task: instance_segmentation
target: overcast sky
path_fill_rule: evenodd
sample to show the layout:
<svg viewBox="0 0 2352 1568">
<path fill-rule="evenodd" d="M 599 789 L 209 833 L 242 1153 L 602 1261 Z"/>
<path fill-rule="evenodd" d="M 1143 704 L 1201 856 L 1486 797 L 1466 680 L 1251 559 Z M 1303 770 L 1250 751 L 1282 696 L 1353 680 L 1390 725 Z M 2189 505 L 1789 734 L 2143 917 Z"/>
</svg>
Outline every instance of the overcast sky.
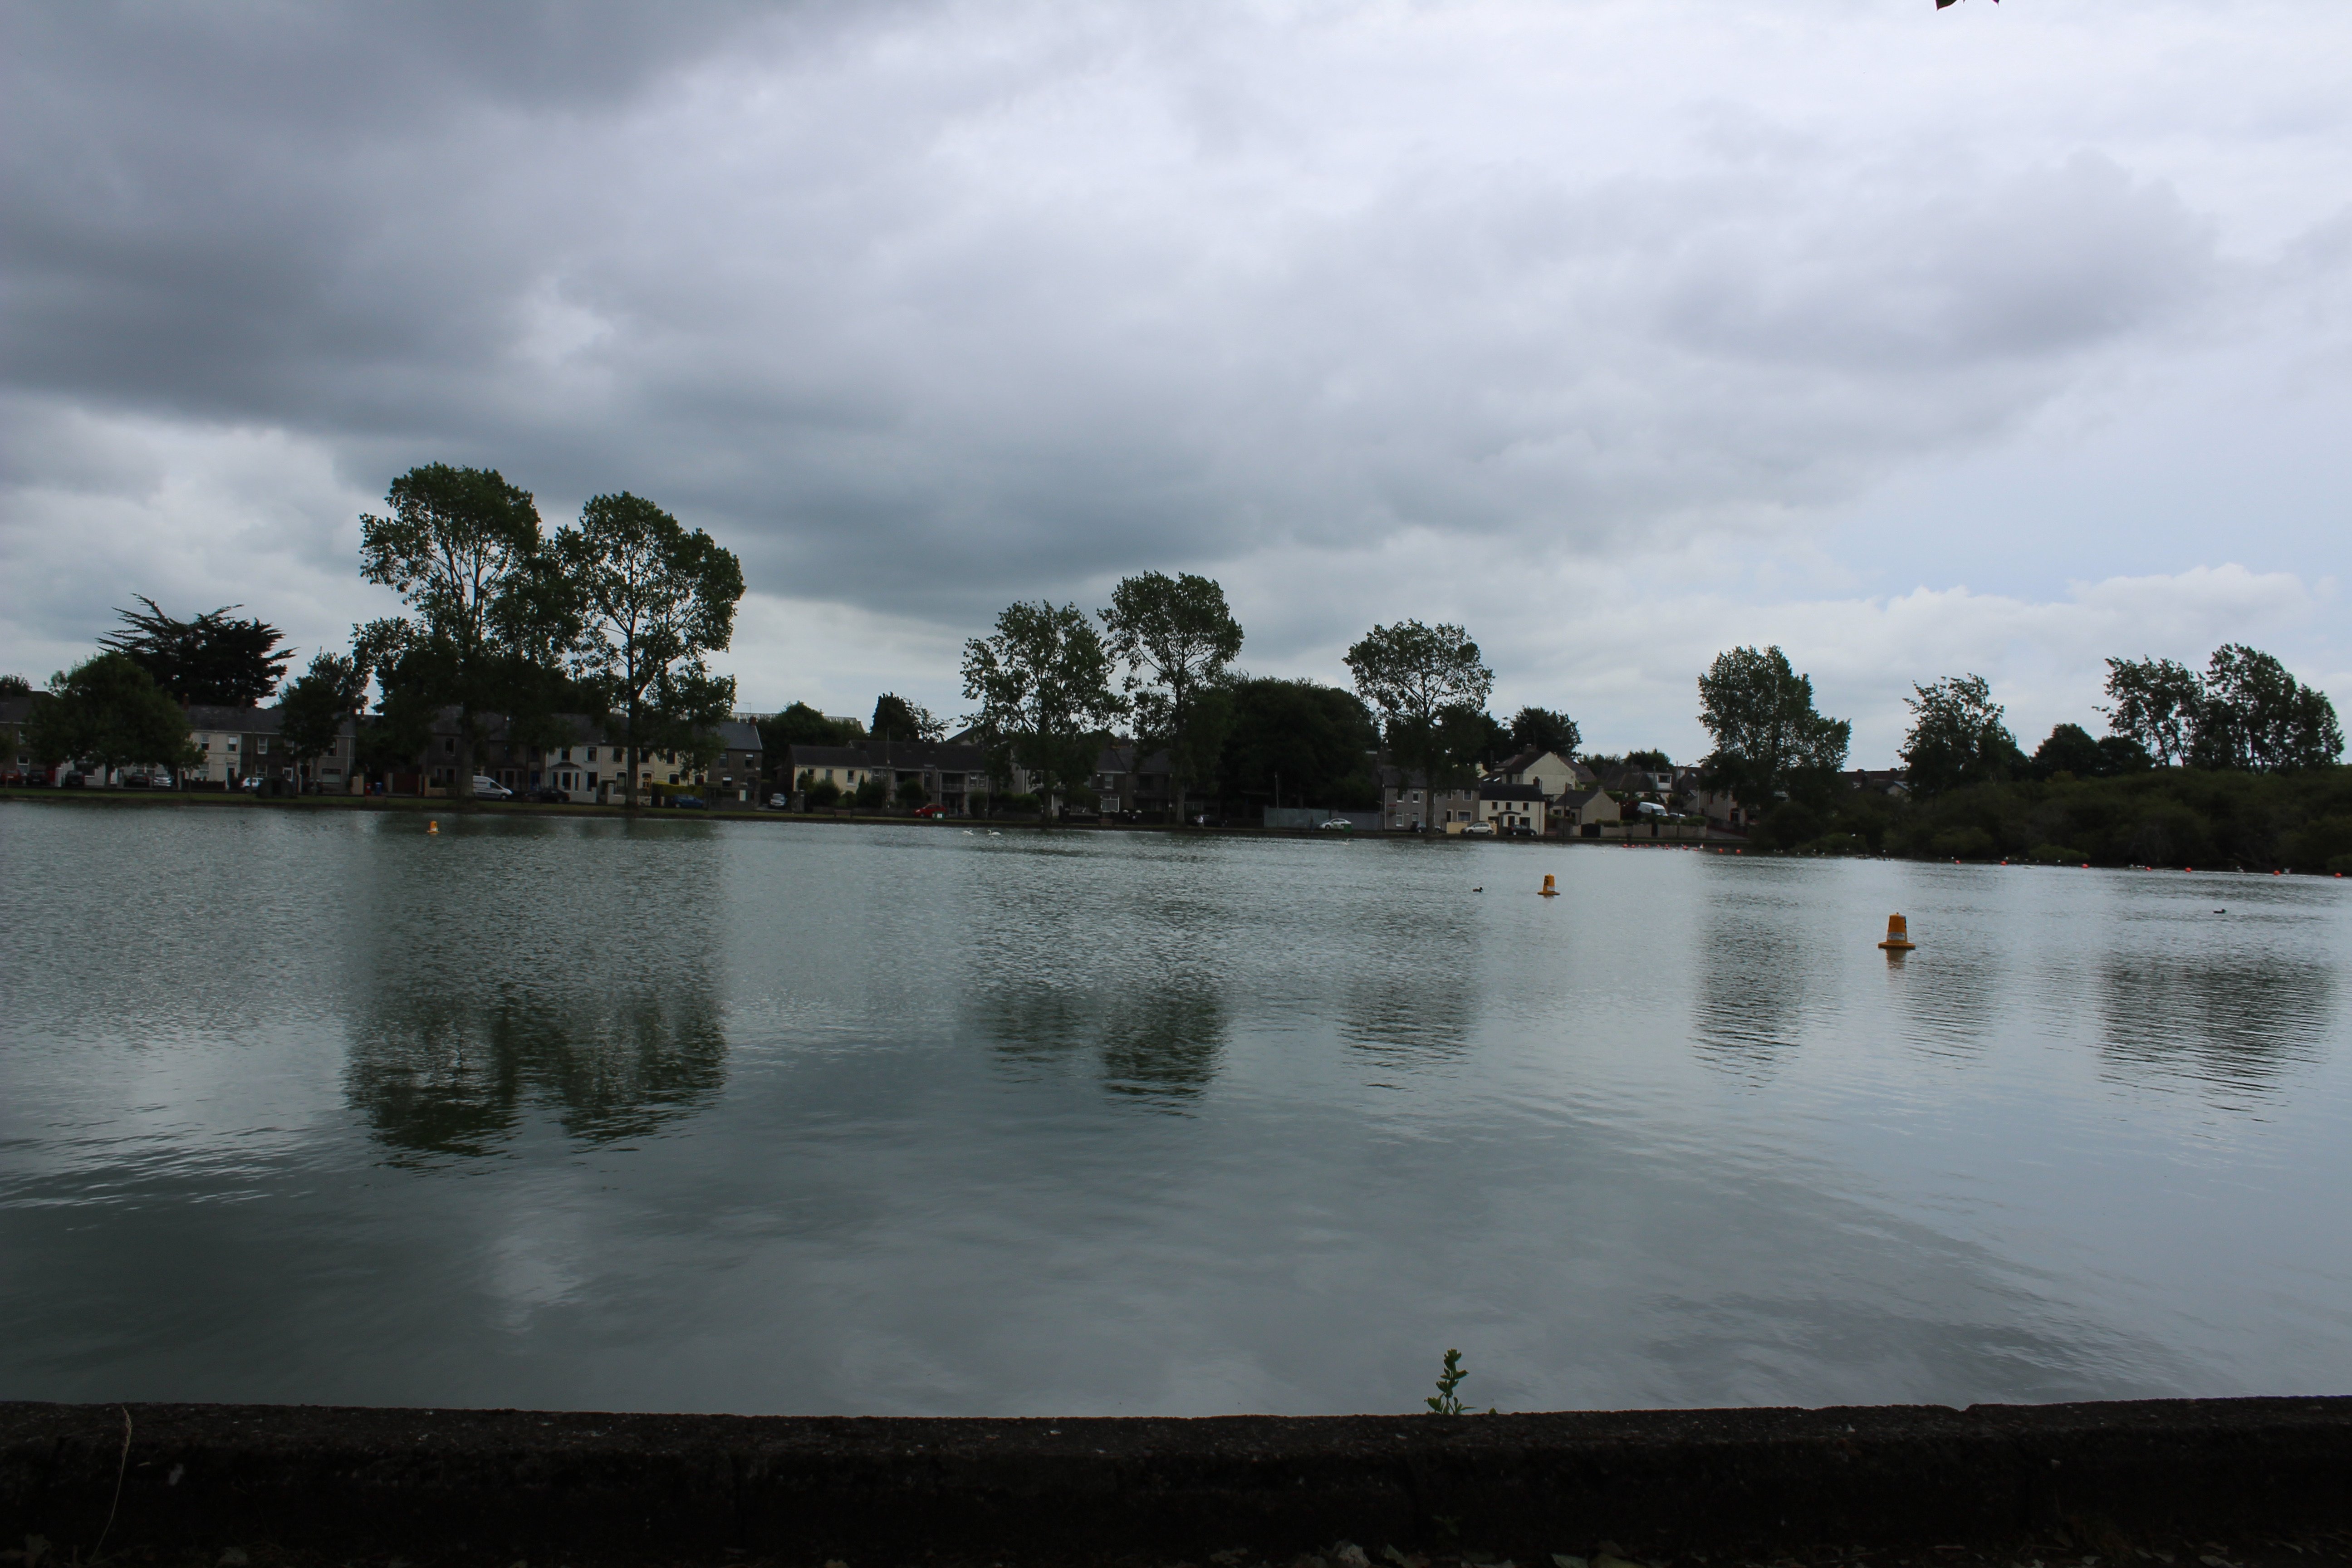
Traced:
<svg viewBox="0 0 2352 1568">
<path fill-rule="evenodd" d="M 1778 641 L 1856 731 L 1856 763 L 1890 762 L 1911 681 L 1984 672 L 2030 748 L 2059 719 L 2093 723 L 2105 654 L 2202 658 L 2223 639 L 2270 647 L 2352 712 L 2343 582 L 2352 557 L 2352 5 L 2201 0 L 1831 0 L 1108 5 L 1002 3 L 820 5 L 5 5 L 0 16 L 0 667 L 40 678 L 79 657 L 136 593 L 183 614 L 239 601 L 311 651 L 394 605 L 356 576 L 357 518 L 413 463 L 488 464 L 534 492 L 551 529 L 604 489 L 646 494 L 740 553 L 751 586 L 730 655 L 742 706 L 865 713 L 885 687 L 957 715 L 959 647 L 1015 597 L 1104 604 L 1118 575 L 1150 567 L 1216 575 L 1247 630 L 1247 668 L 1345 682 L 1340 653 L 1376 620 L 1462 620 L 1497 669 L 1496 708 L 1565 707 L 1595 747 L 1702 752 L 1693 678 L 1723 647 Z"/>
</svg>

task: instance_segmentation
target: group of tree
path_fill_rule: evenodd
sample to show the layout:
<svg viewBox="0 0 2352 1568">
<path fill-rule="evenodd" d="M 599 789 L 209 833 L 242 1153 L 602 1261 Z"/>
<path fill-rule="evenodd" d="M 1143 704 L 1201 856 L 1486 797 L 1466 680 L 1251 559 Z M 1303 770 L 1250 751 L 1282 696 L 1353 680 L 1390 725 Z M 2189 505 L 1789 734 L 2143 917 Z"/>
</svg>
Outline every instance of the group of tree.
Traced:
<svg viewBox="0 0 2352 1568">
<path fill-rule="evenodd" d="M 1117 725 L 1129 721 L 1139 754 L 1168 752 L 1173 807 L 1181 817 L 1188 794 L 1213 775 L 1235 713 L 1231 665 L 1244 639 L 1217 582 L 1195 574 L 1150 572 L 1124 579 L 1114 588 L 1111 605 L 1090 617 L 1074 604 L 1016 603 L 1001 613 L 990 636 L 968 640 L 962 663 L 963 694 L 979 704 L 970 725 L 990 758 L 991 773 L 1006 779 L 1017 763 L 1045 798 L 1088 799 L 1098 753 Z"/>
<path fill-rule="evenodd" d="M 2343 740 L 2332 702 L 2261 650 L 2232 643 L 2214 651 L 2203 675 L 2171 659 L 2108 659 L 2106 734 L 2095 737 L 2079 724 L 2061 723 L 2027 756 L 1985 678 L 1971 673 L 1914 685 L 1901 758 L 1906 788 L 1898 795 L 1840 785 L 1846 728 L 1812 714 L 1810 683 L 1790 672 L 1778 649 L 1738 649 L 1720 657 L 1700 685 L 1703 716 L 1717 740 L 1708 770 L 1763 816 L 1761 841 L 1780 847 L 2173 863 L 2221 856 L 2244 862 L 2352 868 L 2352 819 L 2340 768 Z M 1816 737 L 1781 771 L 1769 767 L 1780 736 Z M 1759 718 L 1779 713 L 1779 729 Z"/>
<path fill-rule="evenodd" d="M 405 613 L 356 627 L 348 651 L 320 651 L 281 694 L 282 759 L 296 765 L 322 754 L 362 711 L 371 685 L 381 693 L 373 722 L 357 728 L 364 765 L 413 766 L 445 718 L 455 717 L 453 789 L 467 795 L 484 756 L 487 718 L 498 715 L 510 742 L 552 748 L 571 741 L 561 715 L 583 714 L 616 737 L 626 759 L 625 797 L 635 805 L 641 762 L 657 752 L 699 765 L 717 752 L 715 725 L 732 711 L 734 680 L 710 672 L 707 656 L 728 647 L 744 579 L 736 556 L 650 501 L 625 492 L 592 497 L 574 525 L 546 531 L 532 496 L 493 470 L 430 463 L 393 480 L 382 513 L 361 517 L 361 575 L 398 594 Z M 93 659 L 54 679 L 26 726 L 26 741 L 47 761 L 187 764 L 185 704 L 257 705 L 276 691 L 293 656 L 276 626 L 221 608 L 182 621 L 142 595 Z"/>
<path fill-rule="evenodd" d="M 1193 795 L 1209 791 L 1223 800 L 1360 808 L 1377 805 L 1379 752 L 1418 785 L 1440 789 L 1466 784 L 1477 770 L 1520 750 L 1574 752 L 1581 737 L 1567 714 L 1528 706 L 1507 727 L 1486 711 L 1495 676 L 1464 626 L 1408 620 L 1376 626 L 1346 652 L 1355 690 L 1234 671 L 1244 637 L 1218 584 L 1202 576 L 1153 572 L 1121 580 L 1108 607 L 1090 617 L 1074 605 L 1019 603 L 1001 613 L 992 635 L 967 642 L 962 671 L 965 695 L 979 704 L 971 722 L 1001 780 L 1018 763 L 1041 796 L 1086 801 L 1100 749 L 1124 725 L 1139 757 L 1167 754 L 1172 812 L 1181 820 Z"/>
<path fill-rule="evenodd" d="M 698 765 L 716 753 L 715 726 L 733 710 L 734 679 L 709 671 L 707 656 L 728 647 L 743 583 L 740 561 L 699 529 L 689 530 L 655 503 L 625 491 L 591 497 L 575 525 L 545 531 L 533 498 L 495 470 L 427 464 L 392 481 L 384 513 L 362 516 L 362 575 L 399 594 L 407 614 L 357 628 L 348 665 L 313 666 L 312 676 L 340 695 L 371 673 L 383 694 L 373 738 L 388 758 L 413 758 L 422 751 L 436 718 L 454 713 L 458 733 L 455 791 L 467 795 L 485 742 L 484 718 L 499 714 L 512 741 L 548 747 L 566 741 L 558 715 L 583 712 L 616 734 L 625 760 L 624 799 L 635 806 L 643 759 L 658 752 Z"/>
</svg>

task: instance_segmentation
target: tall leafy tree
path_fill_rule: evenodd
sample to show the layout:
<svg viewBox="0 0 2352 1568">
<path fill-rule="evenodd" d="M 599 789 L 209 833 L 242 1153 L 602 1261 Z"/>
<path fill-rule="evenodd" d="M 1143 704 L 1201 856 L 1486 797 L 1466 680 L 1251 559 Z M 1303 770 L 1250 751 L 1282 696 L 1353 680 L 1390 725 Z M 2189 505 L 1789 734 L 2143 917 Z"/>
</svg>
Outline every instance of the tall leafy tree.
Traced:
<svg viewBox="0 0 2352 1568">
<path fill-rule="evenodd" d="M 945 734 L 946 725 L 927 710 L 892 692 L 884 692 L 877 700 L 869 732 L 877 739 L 930 742 L 940 740 Z"/>
<path fill-rule="evenodd" d="M 1810 677 L 1794 671 L 1781 649 L 1775 646 L 1761 649 L 1744 646 L 1719 654 L 1698 681 L 1702 720 L 1714 740 L 1714 750 L 1700 764 L 1710 787 L 1725 789 L 1752 809 L 1767 809 L 1778 795 L 1820 793 L 1843 766 L 1850 743 L 1851 724 L 1816 712 Z"/>
<path fill-rule="evenodd" d="M 1398 764 L 1433 791 L 1454 786 L 1491 737 L 1492 720 L 1478 725 L 1495 678 L 1463 626 L 1445 624 L 1432 626 L 1410 618 L 1390 626 L 1377 625 L 1344 656 L 1360 696 L 1381 716 L 1389 752 Z"/>
<path fill-rule="evenodd" d="M 454 707 L 457 713 L 461 765 L 455 769 L 454 793 L 468 797 L 482 754 L 481 715 L 516 706 L 520 675 L 527 696 L 551 640 L 546 625 L 563 597 L 560 579 L 552 570 L 533 498 L 493 470 L 430 464 L 409 470 L 388 488 L 385 514 L 361 517 L 362 576 L 399 592 L 411 613 L 399 657 L 385 668 L 412 708 Z"/>
<path fill-rule="evenodd" d="M 1530 706 L 1520 709 L 1509 724 L 1509 739 L 1516 750 L 1553 752 L 1572 760 L 1580 742 L 1580 731 L 1576 722 L 1566 713 Z"/>
<path fill-rule="evenodd" d="M 194 763 L 185 713 L 135 660 L 120 651 L 108 651 L 51 679 L 47 700 L 35 704 L 23 730 L 25 744 L 46 763 L 78 761 L 95 763 L 104 780 L 116 769 L 136 763 L 158 763 L 178 771 Z"/>
<path fill-rule="evenodd" d="M 1244 641 L 1243 629 L 1230 612 L 1221 584 L 1202 575 L 1149 572 L 1123 579 L 1114 589 L 1111 606 L 1100 612 L 1112 654 L 1127 667 L 1123 688 L 1131 701 L 1139 758 L 1165 746 L 1169 750 L 1174 813 L 1182 821 L 1187 789 L 1208 776 L 1223 741 L 1215 727 L 1232 712 L 1229 704 L 1203 700 L 1221 687 Z"/>
<path fill-rule="evenodd" d="M 976 721 L 988 741 L 992 768 L 1002 781 L 1015 762 L 1031 774 L 1036 792 L 1049 800 L 1086 785 L 1108 726 L 1125 711 L 1126 703 L 1112 688 L 1113 660 L 1094 624 L 1074 605 L 1059 606 L 1042 602 L 1013 604 L 1001 613 L 991 637 L 968 640 L 962 668 L 964 695 L 981 704 Z"/>
<path fill-rule="evenodd" d="M 1993 700 L 1988 680 L 1979 675 L 1944 678 L 1927 685 L 1915 685 L 1915 697 L 1904 700 L 1915 717 L 1901 752 L 1914 794 L 1925 796 L 1969 784 L 1994 782 L 2025 771 L 2027 763 L 2004 721 L 2005 708 Z"/>
<path fill-rule="evenodd" d="M 364 705 L 372 671 L 355 656 L 322 651 L 313 658 L 305 674 L 289 683 L 280 701 L 280 738 L 292 763 L 299 768 L 332 748 L 346 720 L 354 720 Z"/>
<path fill-rule="evenodd" d="M 1352 692 L 1311 680 L 1244 677 L 1232 681 L 1217 695 L 1231 705 L 1232 718 L 1218 764 L 1217 785 L 1222 795 L 1265 804 L 1311 805 L 1338 809 L 1377 805 L 1378 791 L 1367 755 L 1379 742 L 1378 724 L 1364 702 Z"/>
<path fill-rule="evenodd" d="M 806 703 L 796 701 L 779 712 L 757 722 L 764 750 L 771 758 L 780 758 L 786 747 L 795 745 L 828 746 L 858 744 L 866 736 L 855 719 L 835 720 Z"/>
<path fill-rule="evenodd" d="M 2186 761 L 2205 698 L 2204 681 L 2195 670 L 2170 659 L 2126 660 L 2109 658 L 2105 691 L 2111 702 L 2105 709 L 2112 733 L 2136 741 L 2162 766 Z"/>
<path fill-rule="evenodd" d="M 2216 650 L 2209 662 L 2189 747 L 2190 760 L 2200 767 L 2250 771 L 2274 771 L 2331 765 L 2342 754 L 2344 741 L 2333 704 L 2324 693 L 2303 684 L 2274 657 L 2241 644 L 2228 644 Z"/>
<path fill-rule="evenodd" d="M 690 531 L 650 500 L 625 492 L 593 497 L 583 506 L 579 525 L 558 531 L 555 550 L 584 619 L 580 669 L 604 690 L 626 754 L 625 802 L 635 806 L 642 758 L 654 752 L 684 753 L 689 764 L 709 762 L 716 724 L 729 716 L 734 699 L 734 679 L 711 674 L 705 658 L 730 646 L 736 607 L 745 588 L 740 561 L 699 529 Z"/>
<path fill-rule="evenodd" d="M 236 618 L 229 614 L 242 605 L 227 605 L 184 621 L 168 616 L 152 598 L 135 595 L 147 607 L 144 613 L 117 610 L 124 627 L 98 640 L 101 647 L 122 653 L 148 673 L 163 692 L 189 703 L 228 706 L 257 706 L 276 689 L 294 653 L 279 647 L 283 636 L 278 628 L 257 618 Z"/>
</svg>

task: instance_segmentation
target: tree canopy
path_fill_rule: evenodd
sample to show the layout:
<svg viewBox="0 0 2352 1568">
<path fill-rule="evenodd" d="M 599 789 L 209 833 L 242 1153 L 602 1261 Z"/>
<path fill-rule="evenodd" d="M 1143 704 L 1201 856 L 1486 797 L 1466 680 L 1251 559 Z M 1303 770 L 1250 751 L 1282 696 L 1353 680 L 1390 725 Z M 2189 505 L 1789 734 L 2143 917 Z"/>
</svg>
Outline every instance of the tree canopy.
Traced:
<svg viewBox="0 0 2352 1568">
<path fill-rule="evenodd" d="M 186 714 L 133 658 L 121 651 L 108 651 L 51 679 L 47 700 L 36 703 L 24 728 L 23 743 L 44 763 L 93 762 L 103 775 L 132 763 L 153 763 L 177 769 L 192 764 Z"/>
<path fill-rule="evenodd" d="M 1914 685 L 1915 696 L 1905 700 L 1915 718 L 1901 752 L 1913 793 L 1930 795 L 1958 787 L 2015 776 L 2026 771 L 2026 760 L 2004 721 L 2005 709 L 1992 700 L 1989 682 L 1979 675 L 1944 678 L 1927 685 Z"/>
<path fill-rule="evenodd" d="M 625 800 L 636 805 L 641 759 L 649 752 L 686 752 L 691 761 L 706 761 L 715 727 L 733 708 L 734 680 L 710 673 L 705 656 L 727 648 L 744 585 L 739 560 L 699 529 L 690 531 L 655 503 L 625 492 L 591 497 L 576 527 L 558 531 L 553 551 L 578 605 L 582 621 L 575 668 L 600 690 L 621 728 L 626 760 Z"/>
<path fill-rule="evenodd" d="M 184 621 L 169 616 L 152 599 L 135 595 L 146 611 L 117 610 L 124 627 L 98 639 L 99 647 L 126 655 L 167 695 L 189 703 L 228 706 L 257 706 L 276 690 L 294 653 L 279 647 L 283 637 L 278 628 L 257 618 L 236 618 L 229 613 L 243 606 L 226 605 Z"/>
<path fill-rule="evenodd" d="M 1508 735 L 1513 747 L 1520 751 L 1549 752 L 1573 760 L 1582 741 L 1578 724 L 1568 714 L 1528 705 L 1518 710 L 1510 722 Z"/>
<path fill-rule="evenodd" d="M 1433 790 L 1451 786 L 1493 741 L 1496 727 L 1483 710 L 1495 678 L 1463 626 L 1444 624 L 1432 626 L 1409 618 L 1391 626 L 1377 625 L 1344 656 L 1360 696 L 1382 718 L 1390 752 L 1397 763 Z"/>
<path fill-rule="evenodd" d="M 875 737 L 908 741 L 936 742 L 946 734 L 946 724 L 928 710 L 892 692 L 884 692 L 877 698 L 868 732 Z"/>
<path fill-rule="evenodd" d="M 280 736 L 290 761 L 296 767 L 325 752 L 336 742 L 344 721 L 355 718 L 364 703 L 372 671 L 354 656 L 322 651 L 313 658 L 304 675 L 289 683 L 280 701 Z"/>
<path fill-rule="evenodd" d="M 411 613 L 402 630 L 370 629 L 390 655 L 379 670 L 387 703 L 412 730 L 445 705 L 457 709 L 464 753 L 453 782 L 455 794 L 469 796 L 481 746 L 477 714 L 533 707 L 547 687 L 544 661 L 572 640 L 570 596 L 545 543 L 533 498 L 494 471 L 430 463 L 394 479 L 386 494 L 386 514 L 362 516 L 362 575 L 398 592 Z"/>
<path fill-rule="evenodd" d="M 795 701 L 781 711 L 757 722 L 764 751 L 772 758 L 780 758 L 785 748 L 795 745 L 852 745 L 863 742 L 866 733 L 855 719 L 834 720 L 805 702 Z"/>
<path fill-rule="evenodd" d="M 1379 740 L 1372 713 L 1354 693 L 1311 680 L 1245 677 L 1232 681 L 1224 690 L 1231 706 L 1230 722 L 1218 763 L 1217 784 L 1221 795 L 1271 804 L 1310 805 L 1338 809 L 1365 807 L 1377 804 L 1378 787 L 1370 769 L 1370 754 Z"/>
<path fill-rule="evenodd" d="M 1698 681 L 1702 721 L 1714 739 L 1714 751 L 1700 764 L 1711 786 L 1727 790 L 1751 807 L 1763 808 L 1780 795 L 1819 791 L 1843 767 L 1851 738 L 1851 721 L 1828 718 L 1815 711 L 1811 677 L 1794 672 L 1780 647 L 1742 647 L 1719 654 Z"/>
<path fill-rule="evenodd" d="M 1230 612 L 1221 584 L 1202 575 L 1149 572 L 1123 579 L 1114 589 L 1112 605 L 1101 612 L 1110 653 L 1128 667 L 1123 688 L 1129 700 L 1139 754 L 1165 746 L 1170 752 L 1173 809 L 1181 821 L 1188 787 L 1213 773 L 1233 707 L 1227 702 L 1204 700 L 1221 686 L 1244 641 L 1243 629 Z"/>
<path fill-rule="evenodd" d="M 1003 779 L 1015 761 L 1033 776 L 1036 793 L 1051 798 L 1086 786 L 1108 726 L 1127 707 L 1111 687 L 1112 658 L 1095 626 L 1075 605 L 1057 606 L 1044 601 L 1012 605 L 1000 614 L 991 637 L 968 640 L 962 668 L 964 695 L 982 704 L 976 720 L 990 751 L 992 770 Z"/>
<path fill-rule="evenodd" d="M 2280 771 L 2329 765 L 2341 755 L 2345 743 L 2332 702 L 2323 692 L 2301 683 L 2273 656 L 2240 644 L 2227 644 L 2215 651 L 2210 660 L 2189 750 L 2189 760 L 2200 768 L 2252 771 Z"/>
</svg>

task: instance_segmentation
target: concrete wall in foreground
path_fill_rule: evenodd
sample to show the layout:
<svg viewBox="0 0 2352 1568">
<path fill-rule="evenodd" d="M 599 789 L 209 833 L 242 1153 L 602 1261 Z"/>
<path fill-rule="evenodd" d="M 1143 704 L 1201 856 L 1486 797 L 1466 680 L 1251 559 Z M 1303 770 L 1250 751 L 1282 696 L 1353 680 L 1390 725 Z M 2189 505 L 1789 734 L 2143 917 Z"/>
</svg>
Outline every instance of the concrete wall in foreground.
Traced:
<svg viewBox="0 0 2352 1568">
<path fill-rule="evenodd" d="M 753 1417 L 269 1406 L 0 1405 L 0 1540 L 43 1534 L 60 1556 L 90 1556 L 121 1481 L 107 1552 L 268 1543 L 343 1553 L 496 1553 L 508 1558 L 677 1556 L 737 1548 L 776 1558 L 859 1562 L 925 1553 L 977 1558 L 1192 1557 L 1238 1546 L 1271 1558 L 1345 1539 L 1372 1549 L 1473 1547 L 1526 1562 L 1612 1540 L 1643 1556 L 1825 1542 L 1888 1545 L 2017 1539 L 2041 1530 L 2279 1533 L 2352 1525 L 2352 1398 L 2146 1402 L 2063 1405 L 1600 1413 L 1479 1416 L 1022 1420 Z"/>
</svg>

